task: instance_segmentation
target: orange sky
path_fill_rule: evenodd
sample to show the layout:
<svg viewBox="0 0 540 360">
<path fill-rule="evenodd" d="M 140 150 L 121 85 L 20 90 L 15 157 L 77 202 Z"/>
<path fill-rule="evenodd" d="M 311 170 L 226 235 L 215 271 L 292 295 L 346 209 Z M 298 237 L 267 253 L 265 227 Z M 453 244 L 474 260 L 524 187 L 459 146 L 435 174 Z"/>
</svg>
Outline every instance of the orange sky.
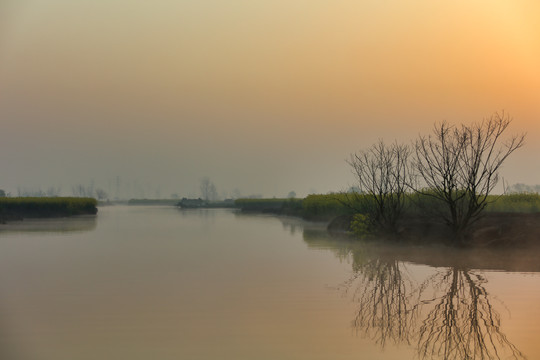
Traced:
<svg viewBox="0 0 540 360">
<path fill-rule="evenodd" d="M 175 192 L 186 195 L 197 192 L 197 180 L 209 175 L 222 193 L 238 188 L 246 195 L 252 193 L 281 196 L 294 189 L 300 196 L 312 191 L 324 192 L 346 188 L 353 181 L 344 159 L 353 152 L 379 139 L 410 141 L 420 133 L 427 133 L 435 121 L 472 122 L 503 109 L 515 118 L 509 132 L 528 131 L 527 145 L 509 159 L 501 175 L 509 182 L 540 183 L 540 169 L 537 154 L 540 149 L 540 6 L 537 1 L 456 1 L 448 4 L 429 1 L 333 1 L 311 0 L 287 1 L 165 1 L 161 2 L 133 1 L 4 0 L 0 5 L 0 137 L 0 187 L 15 193 L 17 186 L 35 187 L 62 186 L 68 193 L 72 184 L 94 182 L 103 187 L 118 176 L 153 191 L 159 188 L 163 197 Z"/>
</svg>

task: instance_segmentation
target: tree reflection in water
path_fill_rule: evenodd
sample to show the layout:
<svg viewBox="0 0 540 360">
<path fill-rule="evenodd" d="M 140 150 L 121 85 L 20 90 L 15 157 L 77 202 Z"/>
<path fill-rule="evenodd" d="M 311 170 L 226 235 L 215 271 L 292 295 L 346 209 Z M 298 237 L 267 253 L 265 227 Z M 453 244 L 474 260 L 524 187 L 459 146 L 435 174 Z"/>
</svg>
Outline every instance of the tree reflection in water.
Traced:
<svg viewBox="0 0 540 360">
<path fill-rule="evenodd" d="M 426 281 L 431 282 L 435 294 L 432 299 L 425 300 L 421 303 L 432 307 L 423 319 L 419 328 L 417 337 L 418 345 L 418 352 L 421 358 L 426 359 L 437 357 L 444 359 L 524 359 L 525 357 L 507 338 L 501 330 L 501 316 L 495 309 L 484 286 L 487 281 L 485 277 L 473 271 L 454 267 L 437 273 Z"/>
<path fill-rule="evenodd" d="M 411 300 L 413 284 L 408 277 L 398 261 L 386 261 L 378 259 L 360 263 L 353 262 L 354 271 L 353 276 L 343 284 L 346 292 L 352 291 L 353 300 L 358 303 L 358 311 L 352 323 L 354 328 L 365 336 L 370 338 L 384 347 L 388 340 L 396 344 L 404 342 L 410 344 L 411 336 L 414 332 L 414 322 L 416 318 L 418 307 Z"/>
<path fill-rule="evenodd" d="M 501 316 L 495 308 L 485 287 L 487 280 L 480 272 L 458 267 L 438 268 L 437 272 L 423 281 L 415 281 L 407 269 L 406 264 L 394 257 L 379 253 L 371 254 L 362 248 L 351 251 L 353 274 L 343 285 L 344 291 L 358 304 L 356 313 L 352 323 L 355 330 L 384 347 L 389 342 L 396 343 L 416 344 L 419 359 L 442 359 L 446 360 L 479 359 L 523 359 L 527 358 L 508 339 L 501 329 Z"/>
</svg>

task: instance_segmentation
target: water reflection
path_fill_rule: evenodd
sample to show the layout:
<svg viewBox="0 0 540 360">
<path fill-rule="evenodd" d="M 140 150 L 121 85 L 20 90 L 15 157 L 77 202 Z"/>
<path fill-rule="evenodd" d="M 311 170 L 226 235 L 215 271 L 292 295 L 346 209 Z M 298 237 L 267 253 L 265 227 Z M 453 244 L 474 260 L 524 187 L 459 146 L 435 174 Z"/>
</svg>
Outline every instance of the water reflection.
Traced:
<svg viewBox="0 0 540 360">
<path fill-rule="evenodd" d="M 421 285 L 427 288 L 429 284 L 433 290 L 433 297 L 420 303 L 431 308 L 422 320 L 418 330 L 418 352 L 421 358 L 430 359 L 437 356 L 443 359 L 499 359 L 504 358 L 521 359 L 526 358 L 507 337 L 501 330 L 501 318 L 493 303 L 485 286 L 487 279 L 480 273 L 470 270 L 453 267 L 438 272 Z"/>
<path fill-rule="evenodd" d="M 345 293 L 352 292 L 352 300 L 358 304 L 358 310 L 352 322 L 354 329 L 365 336 L 370 338 L 383 348 L 389 340 L 396 345 L 403 342 L 411 344 L 414 322 L 417 317 L 418 308 L 410 298 L 414 296 L 413 283 L 402 268 L 402 264 L 397 260 L 369 259 L 361 262 L 354 260 L 353 265 L 353 276 L 344 283 Z"/>
<path fill-rule="evenodd" d="M 464 251 L 440 248 L 424 248 L 412 249 L 404 247 L 336 240 L 329 241 L 327 236 L 321 231 L 304 230 L 304 240 L 311 248 L 324 248 L 332 251 L 341 259 L 348 258 L 352 267 L 352 275 L 338 288 L 358 306 L 351 324 L 356 332 L 384 347 L 389 344 L 406 344 L 414 346 L 420 359 L 526 359 L 524 355 L 503 332 L 501 317 L 498 308 L 503 305 L 492 297 L 486 289 L 488 279 L 480 269 L 526 267 L 528 263 L 520 254 L 513 254 L 520 259 L 517 266 L 507 253 L 491 252 L 491 256 L 486 256 L 486 251 L 469 251 L 465 257 Z M 429 263 L 430 267 L 425 267 L 425 273 L 411 272 L 412 258 L 416 264 Z M 537 265 L 520 271 L 536 271 Z M 419 253 L 423 254 L 425 261 L 420 261 Z M 500 262 L 504 255 L 507 262 Z"/>
<path fill-rule="evenodd" d="M 63 233 L 67 234 L 71 233 L 92 231 L 95 230 L 97 222 L 95 215 L 83 215 L 85 216 L 80 216 L 65 218 L 39 219 L 29 219 L 21 221 L 15 221 L 4 224 L 0 224 L 0 235 L 10 233 L 34 233 L 38 234 L 49 233 Z"/>
<path fill-rule="evenodd" d="M 177 210 L 180 215 L 184 218 L 189 219 L 187 218 L 200 219 L 209 220 L 210 222 L 214 222 L 216 217 L 216 213 L 220 210 L 212 209 L 200 208 L 196 208 L 192 209 L 188 208 L 187 209 L 178 207 Z"/>
</svg>

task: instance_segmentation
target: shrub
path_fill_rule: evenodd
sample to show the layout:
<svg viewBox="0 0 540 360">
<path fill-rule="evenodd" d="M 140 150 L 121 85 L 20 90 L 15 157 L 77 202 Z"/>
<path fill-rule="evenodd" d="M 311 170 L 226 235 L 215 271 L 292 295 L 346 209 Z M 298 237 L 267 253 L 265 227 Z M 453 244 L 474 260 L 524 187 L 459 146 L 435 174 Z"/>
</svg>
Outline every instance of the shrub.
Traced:
<svg viewBox="0 0 540 360">
<path fill-rule="evenodd" d="M 371 227 L 371 222 L 369 216 L 364 214 L 355 214 L 352 219 L 350 227 L 352 233 L 357 237 L 361 239 L 367 238 L 372 234 Z"/>
</svg>

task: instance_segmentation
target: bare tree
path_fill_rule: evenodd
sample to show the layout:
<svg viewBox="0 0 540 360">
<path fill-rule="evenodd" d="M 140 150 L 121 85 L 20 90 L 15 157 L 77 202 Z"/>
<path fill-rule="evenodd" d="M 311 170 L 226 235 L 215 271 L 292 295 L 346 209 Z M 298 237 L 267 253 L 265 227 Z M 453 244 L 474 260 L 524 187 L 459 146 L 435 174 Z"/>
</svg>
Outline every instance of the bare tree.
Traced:
<svg viewBox="0 0 540 360">
<path fill-rule="evenodd" d="M 217 191 L 216 187 L 212 181 L 207 177 L 203 177 L 200 181 L 200 190 L 202 199 L 206 201 L 216 201 L 217 199 Z"/>
<path fill-rule="evenodd" d="M 42 197 L 46 196 L 46 193 L 42 190 L 40 188 L 36 189 L 22 188 L 18 187 L 17 190 L 17 196 L 22 197 Z"/>
<path fill-rule="evenodd" d="M 404 209 L 407 186 L 410 182 L 410 168 L 409 159 L 411 152 L 409 146 L 393 143 L 388 146 L 381 140 L 367 149 L 352 154 L 348 163 L 352 168 L 357 181 L 355 187 L 358 191 L 346 194 L 346 198 L 353 200 L 348 202 L 353 208 L 355 203 L 360 205 L 360 209 L 354 209 L 360 212 L 367 212 L 375 226 L 379 229 L 391 233 L 397 233 L 399 222 Z"/>
<path fill-rule="evenodd" d="M 463 243 L 465 233 L 478 218 L 488 203 L 488 197 L 498 182 L 498 171 L 509 155 L 524 144 L 525 134 L 514 135 L 504 142 L 501 137 L 511 122 L 511 118 L 503 112 L 495 114 L 479 123 L 468 126 L 464 125 L 457 127 L 444 122 L 435 125 L 432 135 L 419 137 L 415 144 L 415 158 L 414 167 L 426 186 L 425 190 L 419 190 L 420 193 L 438 200 L 441 207 L 435 207 L 437 213 L 453 231 L 455 243 Z"/>
<path fill-rule="evenodd" d="M 96 188 L 95 191 L 96 197 L 97 195 L 98 200 L 103 200 L 107 198 L 108 196 L 107 192 L 101 188 Z"/>
<path fill-rule="evenodd" d="M 73 196 L 78 197 L 94 197 L 95 190 L 94 187 L 93 182 L 88 186 L 84 186 L 83 184 L 79 184 L 72 186 L 72 192 Z"/>
<path fill-rule="evenodd" d="M 51 186 L 47 189 L 46 194 L 47 196 L 52 197 L 56 197 L 60 195 L 61 189 L 60 187 L 55 187 Z"/>
</svg>

